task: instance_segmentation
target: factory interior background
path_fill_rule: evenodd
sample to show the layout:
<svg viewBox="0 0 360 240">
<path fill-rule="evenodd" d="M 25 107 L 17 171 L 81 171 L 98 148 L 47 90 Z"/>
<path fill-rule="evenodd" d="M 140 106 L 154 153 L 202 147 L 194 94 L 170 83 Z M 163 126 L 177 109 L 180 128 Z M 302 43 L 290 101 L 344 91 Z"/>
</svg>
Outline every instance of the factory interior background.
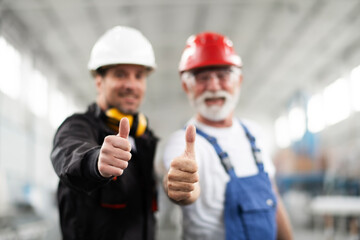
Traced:
<svg viewBox="0 0 360 240">
<path fill-rule="evenodd" d="M 155 52 L 157 67 L 148 79 L 146 98 L 140 109 L 149 118 L 149 123 L 161 140 L 157 152 L 156 167 L 161 174 L 161 155 L 164 144 L 172 132 L 182 127 L 194 113 L 181 86 L 177 69 L 181 53 L 189 36 L 204 31 L 214 31 L 226 35 L 233 41 L 236 52 L 242 57 L 244 79 L 239 103 L 236 109 L 236 117 L 252 119 L 261 125 L 267 140 L 267 146 L 276 167 L 276 180 L 289 215 L 296 239 L 352 240 L 359 239 L 360 217 L 360 0 L 350 0 L 136 0 L 128 1 L 114 0 L 0 0 L 0 239 L 60 239 L 56 194 L 58 179 L 51 165 L 50 154 L 53 139 L 56 129 L 66 117 L 76 112 L 83 112 L 96 97 L 94 81 L 86 67 L 92 46 L 100 35 L 115 25 L 131 26 L 140 30 L 151 42 Z M 180 239 L 181 221 L 178 207 L 174 206 L 159 189 L 161 203 L 158 214 L 158 240 Z"/>
</svg>

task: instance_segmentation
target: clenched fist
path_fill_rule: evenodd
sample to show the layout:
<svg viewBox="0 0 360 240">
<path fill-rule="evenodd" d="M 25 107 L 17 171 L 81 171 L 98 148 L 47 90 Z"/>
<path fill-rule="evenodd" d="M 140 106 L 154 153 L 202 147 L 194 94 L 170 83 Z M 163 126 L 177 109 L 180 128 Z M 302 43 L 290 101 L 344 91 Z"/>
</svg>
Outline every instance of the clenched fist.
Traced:
<svg viewBox="0 0 360 240">
<path fill-rule="evenodd" d="M 104 141 L 100 150 L 98 162 L 98 169 L 100 173 L 103 177 L 108 178 L 114 176 L 118 176 L 122 175 L 124 170 L 128 167 L 128 162 L 131 158 L 130 149 L 131 151 L 131 145 L 128 139 L 129 131 L 130 131 L 129 120 L 125 117 L 121 119 L 119 127 L 119 131 L 118 135 L 112 135 L 105 137 Z"/>
<path fill-rule="evenodd" d="M 167 174 L 164 178 L 164 187 L 170 199 L 180 204 L 189 204 L 194 202 L 198 198 L 200 190 L 199 183 L 198 168 L 197 163 L 195 159 L 195 142 L 196 130 L 193 125 L 189 125 L 186 130 L 185 139 L 186 143 L 186 147 L 184 152 L 181 156 L 177 157 L 172 160 L 170 168 Z"/>
</svg>

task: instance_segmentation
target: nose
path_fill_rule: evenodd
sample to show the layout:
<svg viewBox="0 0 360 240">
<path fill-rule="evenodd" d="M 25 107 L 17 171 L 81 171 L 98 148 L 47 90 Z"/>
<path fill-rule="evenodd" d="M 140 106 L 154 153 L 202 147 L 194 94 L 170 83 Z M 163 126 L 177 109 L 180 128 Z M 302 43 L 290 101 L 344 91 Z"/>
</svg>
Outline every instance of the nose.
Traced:
<svg viewBox="0 0 360 240">
<path fill-rule="evenodd" d="M 128 80 L 127 78 L 124 84 L 124 87 L 128 89 L 132 89 L 136 87 L 137 83 L 138 82 L 136 77 L 135 74 L 130 74 L 128 78 Z"/>
<path fill-rule="evenodd" d="M 211 78 L 208 81 L 206 86 L 207 88 L 207 90 L 212 91 L 216 91 L 221 89 L 221 86 L 220 81 L 216 75 L 215 74 L 211 74 Z"/>
</svg>

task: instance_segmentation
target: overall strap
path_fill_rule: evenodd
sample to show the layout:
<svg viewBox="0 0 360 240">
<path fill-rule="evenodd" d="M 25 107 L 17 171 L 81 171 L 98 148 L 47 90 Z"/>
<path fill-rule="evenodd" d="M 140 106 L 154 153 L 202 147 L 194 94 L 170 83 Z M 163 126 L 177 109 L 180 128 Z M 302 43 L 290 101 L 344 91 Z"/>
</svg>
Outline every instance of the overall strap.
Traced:
<svg viewBox="0 0 360 240">
<path fill-rule="evenodd" d="M 240 121 L 240 123 L 245 132 L 248 139 L 251 145 L 252 153 L 255 160 L 257 164 L 258 164 L 262 163 L 261 152 L 261 151 L 256 145 L 256 141 L 255 137 L 251 134 L 247 127 Z"/>
<path fill-rule="evenodd" d="M 196 127 L 196 132 L 207 140 L 214 148 L 221 161 L 221 163 L 223 166 L 226 172 L 229 173 L 233 168 L 233 167 L 228 156 L 227 152 L 223 151 L 219 144 L 217 142 L 216 138 L 211 136 L 210 136 L 201 130 L 197 128 Z"/>
</svg>

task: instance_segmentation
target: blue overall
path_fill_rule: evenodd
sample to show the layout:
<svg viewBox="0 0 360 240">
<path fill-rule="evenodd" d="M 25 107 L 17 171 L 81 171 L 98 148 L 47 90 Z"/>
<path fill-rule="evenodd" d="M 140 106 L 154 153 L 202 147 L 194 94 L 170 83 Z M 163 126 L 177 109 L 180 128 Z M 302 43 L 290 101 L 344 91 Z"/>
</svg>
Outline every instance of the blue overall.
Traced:
<svg viewBox="0 0 360 240">
<path fill-rule="evenodd" d="M 277 227 L 276 220 L 276 198 L 274 193 L 268 176 L 264 168 L 260 155 L 260 149 L 256 147 L 255 139 L 244 124 L 240 122 L 251 145 L 252 152 L 259 172 L 255 175 L 247 177 L 237 177 L 226 152 L 223 151 L 217 142 L 216 138 L 208 135 L 199 129 L 196 132 L 210 142 L 216 151 L 224 168 L 229 175 L 230 179 L 226 186 L 224 210 L 224 216 L 226 240 L 272 240 L 276 238 Z"/>
</svg>

